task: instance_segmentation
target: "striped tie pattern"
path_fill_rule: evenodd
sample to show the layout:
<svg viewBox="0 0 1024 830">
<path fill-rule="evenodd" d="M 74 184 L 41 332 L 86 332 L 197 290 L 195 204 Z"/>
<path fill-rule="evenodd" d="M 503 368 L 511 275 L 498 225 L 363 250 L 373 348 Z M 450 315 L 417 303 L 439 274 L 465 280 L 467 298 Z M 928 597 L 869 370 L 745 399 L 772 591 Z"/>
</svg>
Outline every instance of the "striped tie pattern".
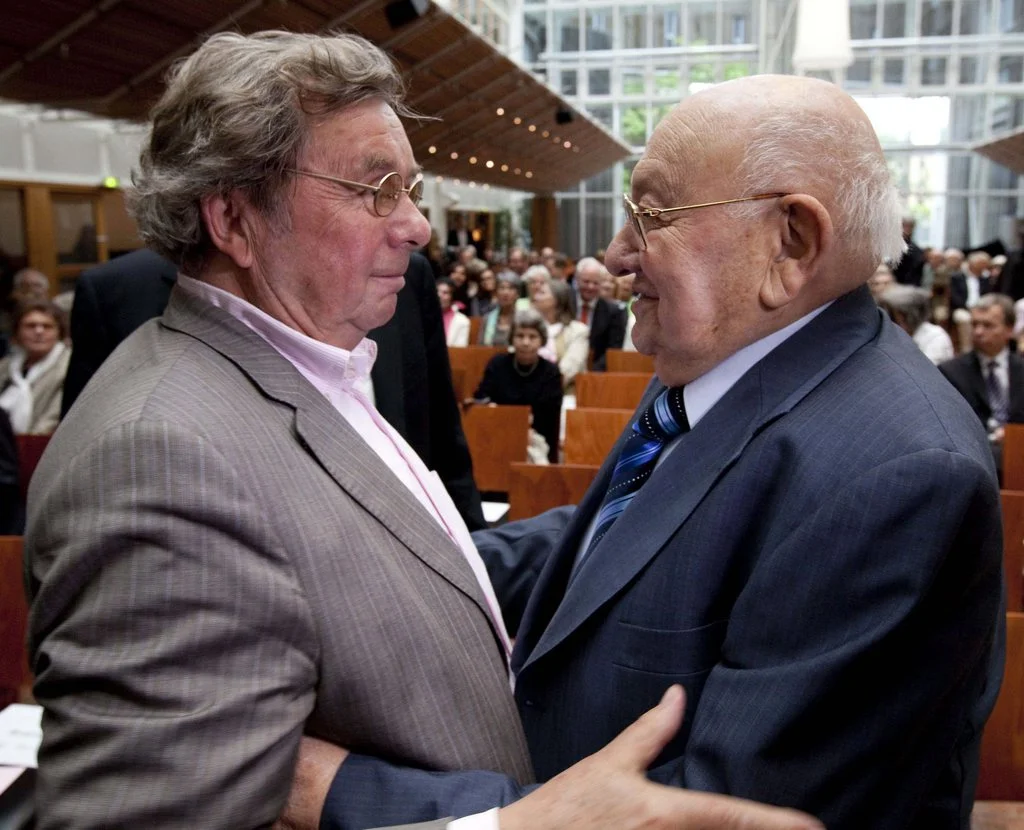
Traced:
<svg viewBox="0 0 1024 830">
<path fill-rule="evenodd" d="M 612 475 L 611 483 L 600 508 L 592 539 L 580 563 L 588 556 L 608 531 L 652 473 L 658 459 L 666 444 L 689 429 L 683 399 L 683 387 L 673 387 L 661 392 L 632 426 L 632 433 L 625 442 Z"/>
</svg>

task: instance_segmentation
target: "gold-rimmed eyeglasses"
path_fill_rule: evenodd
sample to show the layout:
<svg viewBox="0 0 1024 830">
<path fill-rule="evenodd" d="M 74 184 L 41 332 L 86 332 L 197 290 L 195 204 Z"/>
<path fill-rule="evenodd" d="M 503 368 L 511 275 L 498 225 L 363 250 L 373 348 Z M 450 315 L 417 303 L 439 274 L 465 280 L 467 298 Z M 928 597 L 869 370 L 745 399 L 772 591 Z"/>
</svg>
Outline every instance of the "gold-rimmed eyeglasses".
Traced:
<svg viewBox="0 0 1024 830">
<path fill-rule="evenodd" d="M 627 216 L 630 220 L 641 241 L 641 248 L 646 250 L 647 246 L 646 230 L 643 225 L 642 217 L 654 218 L 669 213 L 696 209 L 706 207 L 778 198 L 789 194 L 776 191 L 775 193 L 764 193 L 746 197 L 682 206 L 666 208 L 651 208 L 636 204 L 630 198 L 628 194 L 623 193 L 623 197 Z"/>
<path fill-rule="evenodd" d="M 394 211 L 402 193 L 407 194 L 414 205 L 418 207 L 423 195 L 424 184 L 422 174 L 417 174 L 407 189 L 403 177 L 396 171 L 389 172 L 375 185 L 349 180 L 309 171 L 289 168 L 286 172 L 332 182 L 348 187 L 372 192 L 374 212 L 381 217 L 386 217 Z"/>
</svg>

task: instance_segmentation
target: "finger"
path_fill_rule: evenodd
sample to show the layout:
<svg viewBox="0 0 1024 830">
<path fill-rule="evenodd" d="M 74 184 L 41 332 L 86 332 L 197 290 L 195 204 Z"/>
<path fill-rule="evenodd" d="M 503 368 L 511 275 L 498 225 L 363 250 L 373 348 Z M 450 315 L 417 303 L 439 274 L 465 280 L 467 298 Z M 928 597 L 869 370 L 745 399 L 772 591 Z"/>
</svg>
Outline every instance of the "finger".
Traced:
<svg viewBox="0 0 1024 830">
<path fill-rule="evenodd" d="M 600 752 L 613 758 L 615 763 L 625 768 L 641 771 L 646 770 L 666 745 L 678 731 L 682 721 L 686 694 L 681 686 L 674 685 L 668 688 L 657 706 L 649 710 L 623 731 Z"/>
<path fill-rule="evenodd" d="M 662 788 L 676 803 L 676 807 L 672 812 L 676 822 L 687 830 L 824 830 L 824 825 L 812 817 L 799 811 L 760 804 L 744 799 L 670 788 Z"/>
</svg>

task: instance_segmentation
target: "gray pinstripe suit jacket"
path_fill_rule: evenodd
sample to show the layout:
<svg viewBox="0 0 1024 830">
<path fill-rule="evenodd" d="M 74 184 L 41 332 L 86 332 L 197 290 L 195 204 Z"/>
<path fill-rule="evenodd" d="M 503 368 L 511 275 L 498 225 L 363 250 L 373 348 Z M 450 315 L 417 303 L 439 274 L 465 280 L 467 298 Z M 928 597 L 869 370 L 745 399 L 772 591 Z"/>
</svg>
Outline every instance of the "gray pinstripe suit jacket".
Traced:
<svg viewBox="0 0 1024 830">
<path fill-rule="evenodd" d="M 302 731 L 371 755 L 429 769 L 493 769 L 527 782 L 532 775 L 502 653 L 477 582 L 458 549 L 331 405 L 276 351 L 229 315 L 175 289 L 165 316 L 142 327 L 104 364 L 59 429 L 33 479 L 25 574 L 33 601 L 29 640 L 38 700 L 46 707 L 38 789 L 39 828 L 257 828 L 271 823 L 282 809 Z"/>
</svg>

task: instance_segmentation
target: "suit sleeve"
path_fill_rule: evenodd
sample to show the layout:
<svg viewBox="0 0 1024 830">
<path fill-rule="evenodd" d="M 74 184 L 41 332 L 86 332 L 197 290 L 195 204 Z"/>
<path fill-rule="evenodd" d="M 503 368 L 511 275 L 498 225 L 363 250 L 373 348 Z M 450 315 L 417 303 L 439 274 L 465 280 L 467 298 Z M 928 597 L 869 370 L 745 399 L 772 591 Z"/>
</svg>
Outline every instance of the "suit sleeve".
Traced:
<svg viewBox="0 0 1024 830">
<path fill-rule="evenodd" d="M 627 320 L 627 310 L 616 306 L 611 309 L 610 320 L 607 335 L 607 348 L 594 360 L 593 371 L 605 371 L 607 363 L 607 349 L 622 349 L 625 339 Z"/>
<path fill-rule="evenodd" d="M 688 788 L 729 794 L 809 811 L 831 830 L 926 828 L 941 825 L 927 819 L 927 797 L 938 781 L 968 778 L 975 769 L 981 729 L 997 692 L 1003 646 L 996 620 L 1001 618 L 1001 546 L 998 495 L 991 471 L 964 455 L 931 449 L 882 464 L 820 500 L 820 505 L 766 545 L 733 606 L 718 662 L 711 670 L 695 713 L 678 783 Z"/>
<path fill-rule="evenodd" d="M 111 343 L 111 335 L 103 321 L 92 280 L 84 275 L 77 281 L 70 323 L 70 331 L 73 349 L 64 385 L 61 406 L 61 418 L 65 415 L 93 375 L 112 352 L 115 344 Z"/>
<path fill-rule="evenodd" d="M 431 462 L 470 531 L 486 527 L 480 496 L 473 477 L 472 461 L 467 441 L 461 425 L 461 416 L 453 385 L 439 302 L 429 268 L 425 264 L 421 269 L 424 288 L 419 292 L 429 379 L 430 434 Z"/>
<path fill-rule="evenodd" d="M 70 460 L 59 483 L 34 482 L 31 494 L 26 579 L 34 598 L 30 624 L 30 655 L 36 676 L 35 695 L 45 709 L 37 786 L 39 830 L 54 828 L 253 828 L 270 826 L 286 802 L 303 725 L 312 709 L 318 676 L 317 629 L 285 550 L 240 476 L 218 452 L 200 438 L 159 423 L 116 426 Z"/>
</svg>

